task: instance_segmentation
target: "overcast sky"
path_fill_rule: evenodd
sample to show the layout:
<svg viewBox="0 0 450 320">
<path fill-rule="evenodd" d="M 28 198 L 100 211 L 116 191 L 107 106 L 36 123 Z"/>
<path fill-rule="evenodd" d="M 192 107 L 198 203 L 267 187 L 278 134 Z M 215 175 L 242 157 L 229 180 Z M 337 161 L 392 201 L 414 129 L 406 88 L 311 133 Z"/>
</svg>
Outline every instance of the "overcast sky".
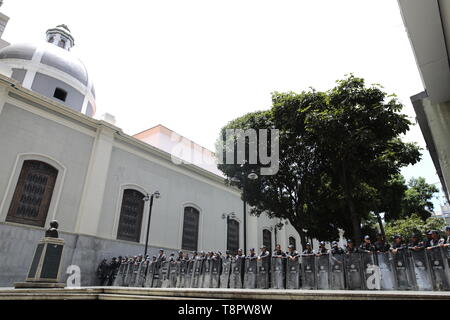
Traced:
<svg viewBox="0 0 450 320">
<path fill-rule="evenodd" d="M 3 38 L 12 43 L 44 40 L 46 29 L 63 23 L 69 25 L 76 42 L 73 52 L 85 63 L 94 82 L 97 96 L 97 118 L 107 111 L 115 116 L 119 127 L 129 134 L 134 134 L 157 124 L 161 124 L 212 150 L 220 128 L 229 121 L 248 112 L 270 108 L 271 91 L 300 91 L 312 87 L 322 91 L 331 88 L 336 80 L 351 72 L 366 79 L 368 83 L 381 83 L 389 93 L 396 93 L 405 105 L 404 112 L 414 118 L 414 112 L 409 97 L 424 90 L 397 3 L 392 0 L 168 0 L 161 1 L 145 0 L 110 1 L 90 0 L 5 0 L 1 11 L 11 18 Z M 403 172 L 408 179 L 413 176 L 424 176 L 430 184 L 439 182 L 419 128 L 415 126 L 404 139 L 418 142 L 424 149 L 423 160 L 416 166 L 407 168 Z"/>
</svg>

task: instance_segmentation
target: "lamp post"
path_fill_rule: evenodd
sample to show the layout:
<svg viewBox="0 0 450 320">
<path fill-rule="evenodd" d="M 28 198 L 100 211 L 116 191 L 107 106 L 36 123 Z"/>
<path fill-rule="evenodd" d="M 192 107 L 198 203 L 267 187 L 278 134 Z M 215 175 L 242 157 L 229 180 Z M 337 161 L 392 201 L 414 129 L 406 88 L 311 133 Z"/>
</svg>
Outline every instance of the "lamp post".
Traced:
<svg viewBox="0 0 450 320">
<path fill-rule="evenodd" d="M 278 219 L 278 223 L 276 225 L 275 223 L 274 229 L 275 243 L 275 247 L 278 243 L 277 238 L 277 232 L 281 230 L 286 223 L 284 223 L 280 220 L 282 219 Z"/>
<path fill-rule="evenodd" d="M 150 201 L 148 218 L 147 225 L 146 240 L 145 245 L 144 260 L 147 255 L 148 247 L 149 234 L 151 217 L 153 202 L 153 200 L 154 198 L 159 199 L 160 197 L 160 193 L 159 191 L 155 191 L 154 193 L 150 195 L 148 193 L 143 199 L 145 202 Z"/>
<path fill-rule="evenodd" d="M 246 187 L 247 181 L 248 179 L 253 181 L 258 179 L 259 178 L 257 174 L 253 172 L 247 175 L 245 173 L 241 172 L 240 176 L 236 176 L 231 179 L 231 182 L 237 183 L 242 182 L 243 186 L 243 214 L 244 236 L 244 254 L 247 254 L 247 224 L 246 199 Z"/>
</svg>

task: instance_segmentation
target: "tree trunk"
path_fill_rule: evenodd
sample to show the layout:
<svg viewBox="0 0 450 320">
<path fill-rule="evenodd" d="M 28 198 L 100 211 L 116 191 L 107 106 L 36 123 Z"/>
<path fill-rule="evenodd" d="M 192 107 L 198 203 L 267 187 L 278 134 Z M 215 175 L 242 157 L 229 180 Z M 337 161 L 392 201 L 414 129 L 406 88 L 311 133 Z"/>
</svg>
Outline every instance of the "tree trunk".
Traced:
<svg viewBox="0 0 450 320">
<path fill-rule="evenodd" d="M 350 213 L 350 217 L 352 225 L 353 235 L 353 240 L 358 247 L 361 242 L 361 220 L 356 211 L 355 205 L 353 199 L 347 177 L 347 172 L 345 163 L 343 160 L 342 165 L 342 170 L 341 175 L 344 193 L 346 202 L 348 206 Z"/>
</svg>

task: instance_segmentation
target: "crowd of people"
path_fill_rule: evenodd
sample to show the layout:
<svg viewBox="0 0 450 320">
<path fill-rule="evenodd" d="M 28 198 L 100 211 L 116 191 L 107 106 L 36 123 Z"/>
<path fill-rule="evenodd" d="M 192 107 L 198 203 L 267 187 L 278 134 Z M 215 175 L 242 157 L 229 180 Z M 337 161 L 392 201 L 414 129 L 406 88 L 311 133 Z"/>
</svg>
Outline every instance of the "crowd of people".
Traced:
<svg viewBox="0 0 450 320">
<path fill-rule="evenodd" d="M 211 251 L 207 252 L 202 251 L 198 252 L 194 251 L 191 255 L 187 252 L 179 251 L 177 256 L 174 252 L 167 257 L 163 249 L 159 249 L 159 254 L 151 257 L 140 255 L 125 257 L 113 257 L 109 263 L 107 259 L 103 259 L 97 269 L 97 277 L 101 286 L 112 286 L 118 271 L 121 264 L 140 264 L 141 262 L 154 263 L 158 266 L 164 261 L 186 261 L 208 259 L 215 260 L 244 258 L 249 260 L 258 259 L 262 259 L 270 257 L 275 258 L 298 259 L 299 255 L 314 255 L 319 256 L 325 254 L 347 254 L 361 252 L 371 252 L 375 253 L 384 252 L 391 252 L 394 254 L 403 249 L 418 250 L 430 250 L 435 247 L 444 247 L 448 248 L 450 245 L 450 226 L 446 227 L 446 239 L 440 237 L 438 230 L 428 230 L 424 236 L 418 233 L 413 234 L 407 241 L 399 235 L 394 235 L 392 244 L 387 243 L 382 234 L 378 234 L 373 242 L 370 236 L 365 236 L 360 246 L 356 246 L 352 240 L 348 240 L 345 248 L 340 248 L 338 242 L 334 241 L 331 244 L 331 248 L 327 250 L 325 241 L 319 241 L 319 249 L 313 250 L 311 243 L 307 243 L 302 253 L 300 254 L 293 245 L 289 245 L 287 252 L 283 251 L 279 243 L 271 254 L 267 247 L 263 245 L 259 254 L 257 254 L 254 248 L 250 249 L 248 255 L 245 255 L 242 249 L 237 250 L 236 256 L 227 250 L 224 255 L 221 251 L 215 252 Z"/>
</svg>

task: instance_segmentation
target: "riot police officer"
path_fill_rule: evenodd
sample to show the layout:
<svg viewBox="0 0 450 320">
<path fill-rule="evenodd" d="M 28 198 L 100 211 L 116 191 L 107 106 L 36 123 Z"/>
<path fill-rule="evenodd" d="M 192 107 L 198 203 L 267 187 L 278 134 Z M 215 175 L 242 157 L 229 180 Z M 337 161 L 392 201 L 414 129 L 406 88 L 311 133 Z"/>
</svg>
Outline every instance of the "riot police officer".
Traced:
<svg viewBox="0 0 450 320">
<path fill-rule="evenodd" d="M 97 269 L 96 275 L 99 280 L 99 285 L 102 286 L 106 284 L 106 282 L 108 275 L 109 271 L 109 267 L 107 263 L 107 259 L 103 259 L 99 265 Z"/>
<path fill-rule="evenodd" d="M 341 248 L 339 246 L 337 241 L 333 241 L 332 243 L 330 252 L 333 254 L 343 254 L 344 252 L 345 251 Z"/>
<path fill-rule="evenodd" d="M 245 254 L 244 254 L 242 249 L 238 249 L 237 255 L 235 257 L 236 259 L 241 258 L 245 258 Z"/>
<path fill-rule="evenodd" d="M 377 239 L 374 244 L 375 250 L 377 252 L 387 252 L 390 250 L 390 246 L 389 244 L 385 242 L 385 238 L 384 238 L 383 234 L 379 233 L 377 235 Z"/>
<path fill-rule="evenodd" d="M 345 253 L 348 254 L 352 253 L 356 253 L 358 252 L 358 248 L 355 247 L 353 240 L 349 239 L 347 240 L 347 244 L 345 248 Z"/>
<path fill-rule="evenodd" d="M 252 259 L 257 259 L 257 254 L 256 256 L 255 249 L 253 248 L 251 248 L 249 252 L 249 256 L 248 254 L 247 259 L 254 260 Z"/>
<path fill-rule="evenodd" d="M 315 253 L 313 249 L 312 248 L 311 244 L 308 242 L 307 244 L 306 242 L 305 249 L 302 254 L 307 255 L 314 255 Z"/>
<path fill-rule="evenodd" d="M 360 248 L 359 248 L 361 252 L 373 252 L 375 251 L 375 247 L 374 246 L 371 242 L 370 236 L 366 235 L 364 238 L 364 242 L 360 245 Z"/>
<path fill-rule="evenodd" d="M 178 256 L 176 260 L 178 262 L 182 261 L 184 259 L 184 255 L 183 251 L 179 251 L 178 254 Z"/>
<path fill-rule="evenodd" d="M 268 251 L 266 246 L 264 245 L 260 248 L 261 252 L 260 250 L 260 256 L 259 254 L 258 259 L 262 259 L 267 257 L 270 256 L 270 252 Z"/>
<path fill-rule="evenodd" d="M 437 230 L 433 230 L 429 232 L 431 233 L 431 239 L 427 244 L 427 249 L 431 250 L 433 246 L 434 247 L 439 246 L 442 244 L 444 244 L 444 240 L 442 237 L 441 239 Z"/>
<path fill-rule="evenodd" d="M 395 254 L 396 252 L 397 254 L 398 250 L 403 250 L 405 247 L 402 236 L 397 234 L 398 235 L 394 235 L 394 241 L 392 245 L 391 252 Z"/>
<path fill-rule="evenodd" d="M 420 241 L 419 236 L 417 233 L 414 233 L 411 237 L 410 241 L 408 244 L 408 248 L 412 250 L 417 251 L 422 250 L 424 246 L 423 242 Z"/>
<path fill-rule="evenodd" d="M 288 248 L 287 256 L 292 260 L 295 260 L 296 256 L 297 258 L 299 254 L 298 253 L 295 249 L 293 245 L 289 245 Z"/>
<path fill-rule="evenodd" d="M 319 246 L 318 250 L 316 254 L 319 256 L 322 254 L 326 254 L 328 253 L 328 249 L 324 246 L 326 245 L 324 241 L 321 241 L 319 242 Z"/>
<path fill-rule="evenodd" d="M 447 226 L 446 229 L 447 238 L 444 245 L 442 246 L 446 247 L 449 247 L 450 245 L 450 226 Z"/>
<path fill-rule="evenodd" d="M 112 260 L 109 265 L 108 283 L 107 284 L 108 286 L 112 286 L 118 270 L 120 265 L 120 263 L 115 256 L 114 258 L 113 256 Z"/>
<path fill-rule="evenodd" d="M 281 249 L 281 247 L 278 243 L 275 248 L 275 250 L 272 255 L 273 258 L 282 258 L 286 256 L 286 255 Z"/>
</svg>

